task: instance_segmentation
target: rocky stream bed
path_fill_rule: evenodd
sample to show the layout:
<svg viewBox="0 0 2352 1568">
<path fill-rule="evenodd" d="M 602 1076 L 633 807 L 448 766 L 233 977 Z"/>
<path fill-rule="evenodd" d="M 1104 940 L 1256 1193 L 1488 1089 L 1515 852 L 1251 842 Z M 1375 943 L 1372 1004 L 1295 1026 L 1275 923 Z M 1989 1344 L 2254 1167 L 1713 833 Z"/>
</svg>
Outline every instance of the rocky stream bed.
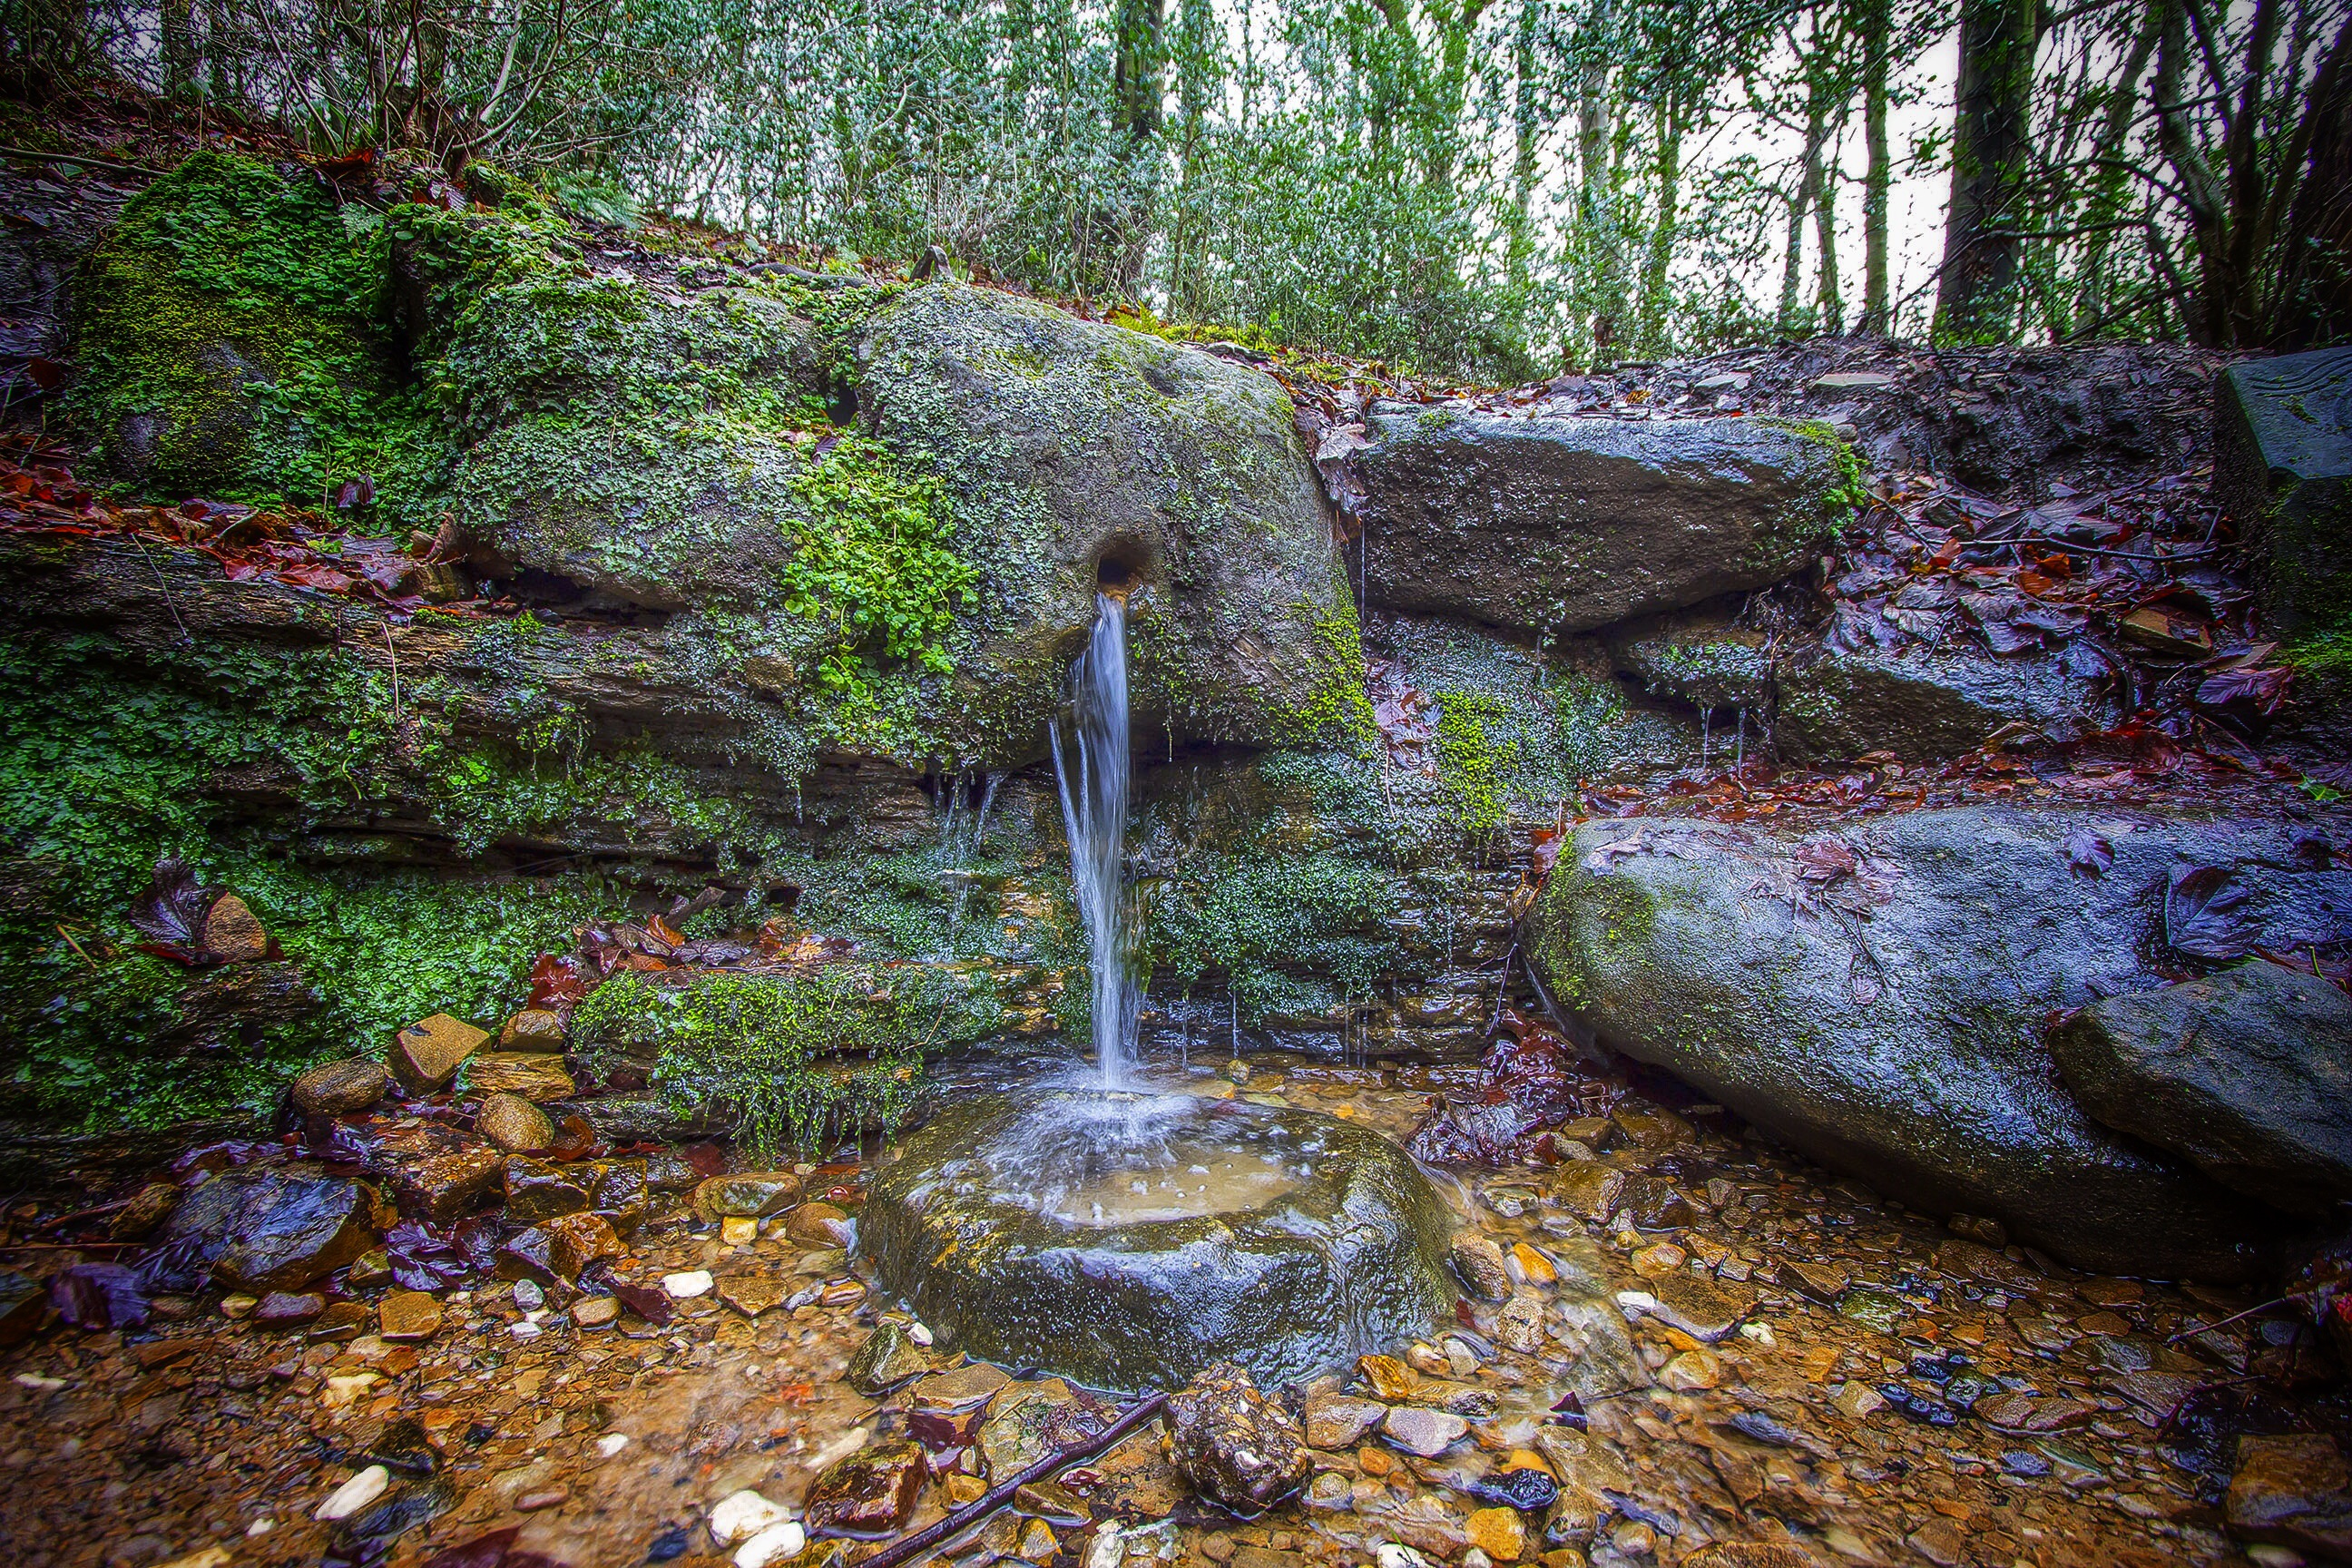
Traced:
<svg viewBox="0 0 2352 1568">
<path fill-rule="evenodd" d="M 1471 1170 L 1450 1183 L 1462 1306 L 1427 1338 L 1268 1396 L 1302 1456 L 1296 1494 L 1246 1521 L 1201 1497 L 1157 1423 L 940 1548 L 941 1560 L 1109 1567 L 1128 1559 L 1283 1568 L 1307 1563 L 1675 1563 L 1771 1568 L 1827 1562 L 1995 1565 L 2242 1562 L 2230 1526 L 2307 1547 L 2343 1541 L 2342 1471 L 2315 1462 L 2346 1415 L 2307 1318 L 2242 1291 L 2168 1287 L 2069 1270 L 1975 1221 L 1967 1236 L 1812 1165 L 1667 1080 L 1608 1072 L 1577 1081 L 1591 1115 L 1559 1124 L 1540 1163 Z M 647 1150 L 612 1256 L 499 1264 L 427 1292 L 403 1289 L 378 1256 L 347 1262 L 318 1295 L 210 1288 L 156 1296 L 145 1321 L 102 1332 L 50 1328 L 0 1352 L 0 1531 L 23 1563 L 571 1563 L 854 1561 L 866 1537 L 922 1526 L 1051 1449 L 1103 1429 L 1118 1400 L 925 1351 L 923 1331 L 875 1298 L 843 1248 L 887 1142 L 791 1173 L 709 1178 L 730 1156 L 716 1145 Z M 1268 1057 L 1219 1069 L 1160 1063 L 1152 1079 L 1179 1091 L 1319 1109 L 1404 1140 L 1438 1097 L 1475 1091 L 1479 1068 L 1333 1067 Z M 464 1149 L 501 1183 L 509 1217 L 583 1207 L 581 1166 L 506 1155 L 429 1104 L 347 1113 L 335 1141 L 419 1188 Z M 332 1168 L 273 1145 L 210 1182 Z M 5 1245 L 58 1234 L 39 1203 L 7 1211 Z M 1027 1058 L 965 1069 L 971 1082 L 1034 1068 Z"/>
</svg>

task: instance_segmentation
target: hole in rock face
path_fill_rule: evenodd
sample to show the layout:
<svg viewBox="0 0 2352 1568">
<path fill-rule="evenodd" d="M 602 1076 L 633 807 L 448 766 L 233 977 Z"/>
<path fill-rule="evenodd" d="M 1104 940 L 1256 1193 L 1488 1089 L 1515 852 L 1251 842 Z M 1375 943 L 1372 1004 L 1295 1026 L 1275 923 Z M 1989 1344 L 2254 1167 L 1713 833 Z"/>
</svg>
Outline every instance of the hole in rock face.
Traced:
<svg viewBox="0 0 2352 1568">
<path fill-rule="evenodd" d="M 1099 560 L 1097 567 L 1097 587 L 1102 593 L 1120 596 L 1128 595 L 1139 584 L 1139 572 L 1133 563 L 1118 553 L 1108 553 Z"/>
</svg>

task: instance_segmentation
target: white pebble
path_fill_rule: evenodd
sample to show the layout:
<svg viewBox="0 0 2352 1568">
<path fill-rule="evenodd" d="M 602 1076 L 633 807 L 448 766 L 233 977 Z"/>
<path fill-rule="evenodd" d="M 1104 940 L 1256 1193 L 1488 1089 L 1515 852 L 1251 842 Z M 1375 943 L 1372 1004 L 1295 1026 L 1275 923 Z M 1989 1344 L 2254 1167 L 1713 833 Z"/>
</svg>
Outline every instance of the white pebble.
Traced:
<svg viewBox="0 0 2352 1568">
<path fill-rule="evenodd" d="M 276 1528 L 276 1521 L 272 1517 L 264 1516 L 254 1521 L 246 1532 L 247 1538 L 257 1537 L 268 1533 Z"/>
<path fill-rule="evenodd" d="M 628 1445 L 630 1438 L 626 1434 L 611 1433 L 599 1439 L 596 1449 L 601 1457 L 610 1458 L 621 1452 Z"/>
<path fill-rule="evenodd" d="M 332 1521 L 346 1519 L 376 1500 L 387 1489 L 391 1478 L 385 1467 L 376 1464 L 362 1470 L 344 1482 L 320 1505 L 313 1516 L 317 1521 Z"/>
<path fill-rule="evenodd" d="M 918 1321 L 909 1324 L 908 1338 L 919 1347 L 930 1347 L 933 1342 L 933 1333 L 923 1324 Z"/>
<path fill-rule="evenodd" d="M 713 1289 L 713 1276 L 707 1270 L 691 1270 L 664 1276 L 662 1282 L 665 1291 L 674 1300 L 686 1300 L 699 1297 Z"/>
<path fill-rule="evenodd" d="M 543 1331 L 538 1324 L 523 1320 L 509 1325 L 508 1331 L 512 1337 L 526 1340 L 539 1338 Z"/>
<path fill-rule="evenodd" d="M 1117 1524 L 1106 1521 L 1097 1531 L 1086 1560 L 1085 1568 L 1120 1568 L 1126 1554 L 1122 1531 Z"/>
<path fill-rule="evenodd" d="M 766 1568 L 769 1563 L 796 1555 L 807 1545 L 805 1532 L 801 1523 L 786 1521 L 768 1527 L 744 1542 L 735 1552 L 732 1560 L 737 1568 Z"/>
<path fill-rule="evenodd" d="M 1777 1339 L 1769 1324 L 1761 1321 L 1749 1321 L 1740 1325 L 1739 1331 L 1742 1336 L 1766 1349 L 1777 1349 Z"/>
<path fill-rule="evenodd" d="M 727 1496 L 711 1510 L 708 1523 L 713 1540 L 722 1548 L 734 1546 L 790 1520 L 789 1512 L 768 1500 L 756 1489 L 745 1489 Z"/>
<path fill-rule="evenodd" d="M 1376 1550 L 1377 1568 L 1431 1568 L 1430 1561 L 1415 1549 L 1397 1542 L 1382 1542 Z"/>
<path fill-rule="evenodd" d="M 15 1375 L 13 1381 L 20 1386 L 31 1390 L 47 1392 L 64 1388 L 67 1384 L 64 1380 L 39 1375 L 28 1373 L 21 1373 Z"/>
</svg>

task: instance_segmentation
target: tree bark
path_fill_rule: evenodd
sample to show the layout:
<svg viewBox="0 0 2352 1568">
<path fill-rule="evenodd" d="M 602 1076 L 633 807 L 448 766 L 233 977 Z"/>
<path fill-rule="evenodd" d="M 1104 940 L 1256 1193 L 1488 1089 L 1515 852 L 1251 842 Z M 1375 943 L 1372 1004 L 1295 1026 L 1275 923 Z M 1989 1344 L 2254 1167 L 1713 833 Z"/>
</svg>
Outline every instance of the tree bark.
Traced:
<svg viewBox="0 0 2352 1568">
<path fill-rule="evenodd" d="M 1838 264 L 1836 229 L 1836 149 L 1833 142 L 1826 144 L 1814 205 L 1817 255 L 1817 285 L 1814 329 L 1820 335 L 1837 336 L 1843 331 L 1843 310 Z"/>
<path fill-rule="evenodd" d="M 1864 292 L 1862 316 L 1857 327 L 1862 332 L 1884 336 L 1891 331 L 1888 211 L 1892 173 L 1887 131 L 1891 37 L 1890 0 L 1863 0 L 1859 26 L 1864 55 L 1864 129 L 1867 163 L 1864 194 Z"/>
<path fill-rule="evenodd" d="M 1955 106 L 1952 184 L 1934 329 L 1937 337 L 1963 341 L 1997 341 L 2007 336 L 2011 323 L 2022 218 L 2021 204 L 2030 153 L 2030 98 L 2042 18 L 2040 0 L 1962 0 Z"/>
<path fill-rule="evenodd" d="M 196 61 L 194 33 L 192 0 L 163 0 L 159 16 L 159 49 L 163 95 L 177 100 L 190 96 L 194 85 Z"/>
<path fill-rule="evenodd" d="M 1660 95 L 1657 110 L 1657 149 L 1655 169 L 1657 205 L 1655 221 L 1649 236 L 1642 281 L 1638 352 L 1645 357 L 1659 357 L 1668 352 L 1666 300 L 1669 269 L 1678 228 L 1680 156 L 1685 118 L 1677 93 L 1671 86 Z"/>
<path fill-rule="evenodd" d="M 2352 342 L 2352 19 L 2346 20 L 2318 73 L 2304 111 L 2311 145 L 2306 167 L 2286 173 L 2303 176 L 2282 233 L 2284 266 L 2266 334 L 2270 346 L 2286 353 Z"/>
<path fill-rule="evenodd" d="M 1627 307 L 1622 247 L 1618 225 L 1611 142 L 1612 107 L 1606 55 L 1601 42 L 1609 23 L 1606 5 L 1596 7 L 1595 35 L 1584 41 L 1585 57 L 1580 72 L 1578 112 L 1580 181 L 1579 215 L 1587 267 L 1590 328 L 1596 368 L 1613 363 Z"/>
<path fill-rule="evenodd" d="M 1810 93 L 1800 187 L 1788 206 L 1784 268 L 1776 317 L 1776 331 L 1783 337 L 1805 336 L 1808 324 L 1801 316 L 1801 279 L 1805 218 L 1818 200 L 1822 179 L 1822 149 L 1827 134 L 1824 110 L 1819 92 Z"/>
</svg>

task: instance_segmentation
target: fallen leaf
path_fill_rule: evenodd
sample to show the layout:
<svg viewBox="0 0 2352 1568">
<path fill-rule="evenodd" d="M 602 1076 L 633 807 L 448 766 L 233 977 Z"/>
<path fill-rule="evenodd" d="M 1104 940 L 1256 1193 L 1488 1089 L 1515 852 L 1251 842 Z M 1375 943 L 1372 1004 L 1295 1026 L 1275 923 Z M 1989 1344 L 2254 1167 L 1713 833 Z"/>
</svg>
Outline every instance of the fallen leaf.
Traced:
<svg viewBox="0 0 2352 1568">
<path fill-rule="evenodd" d="M 2095 877 L 2104 873 L 2113 864 L 2113 850 L 2109 841 L 2088 827 L 2078 829 L 2067 838 L 2064 847 L 2070 865 L 2077 873 Z"/>
<path fill-rule="evenodd" d="M 2250 890 L 2233 881 L 2230 868 L 2215 866 L 2176 868 L 2169 880 L 2163 910 L 2166 942 L 2178 952 L 2211 961 L 2241 958 L 2252 950 L 2260 931 L 2247 905 Z"/>
</svg>

